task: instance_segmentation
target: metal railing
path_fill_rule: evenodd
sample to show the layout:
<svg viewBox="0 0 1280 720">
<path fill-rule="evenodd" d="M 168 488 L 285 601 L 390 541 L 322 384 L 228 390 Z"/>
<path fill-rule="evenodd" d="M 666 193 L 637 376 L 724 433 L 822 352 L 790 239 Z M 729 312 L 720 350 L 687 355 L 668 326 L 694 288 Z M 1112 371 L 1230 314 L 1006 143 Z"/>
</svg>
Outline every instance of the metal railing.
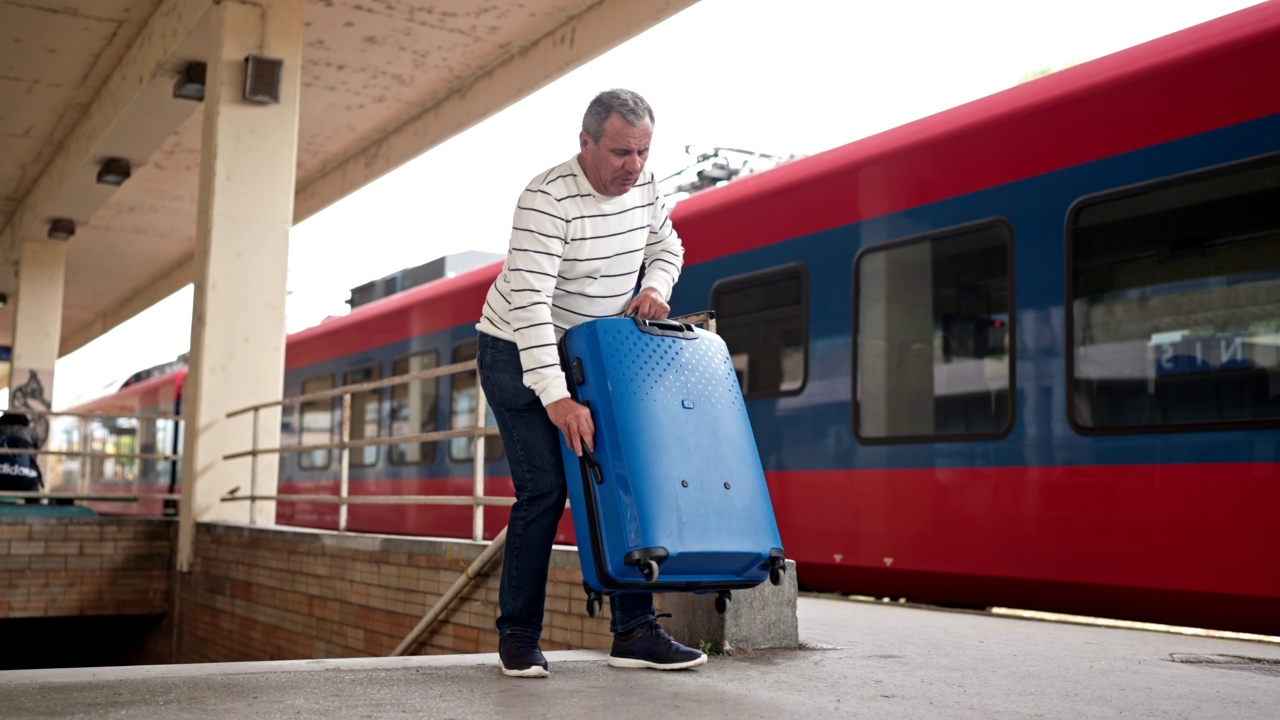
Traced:
<svg viewBox="0 0 1280 720">
<path fill-rule="evenodd" d="M 248 495 L 227 495 L 220 499 L 224 502 L 249 501 L 251 524 L 255 522 L 254 504 L 259 501 L 310 503 L 335 503 L 339 505 L 338 530 L 346 533 L 349 505 L 396 504 L 469 505 L 473 508 L 472 523 L 472 540 L 483 540 L 484 508 L 490 506 L 511 506 L 515 498 L 485 497 L 485 438 L 498 434 L 497 428 L 486 427 L 487 406 L 475 359 L 379 380 L 369 381 L 262 403 L 230 412 L 227 418 L 253 413 L 253 434 L 250 450 L 227 454 L 222 457 L 227 461 L 247 457 L 251 458 L 250 491 Z M 391 495 L 350 495 L 350 451 L 367 447 L 433 442 L 465 437 L 473 438 L 473 486 L 471 496 Z M 476 419 L 472 427 L 385 437 L 351 439 L 352 395 L 465 372 L 475 373 Z M 257 494 L 257 456 L 265 455 L 300 454 L 320 450 L 336 450 L 339 454 L 339 486 L 337 495 Z M 341 397 L 340 442 L 295 445 L 263 448 L 259 446 L 259 421 L 261 410 L 320 401 Z"/>
<path fill-rule="evenodd" d="M 485 426 L 487 407 L 476 361 L 471 360 L 412 373 L 289 397 L 250 406 L 227 413 L 227 419 L 253 412 L 252 449 L 224 455 L 223 460 L 251 457 L 250 494 L 229 494 L 220 499 L 224 502 L 249 501 L 251 524 L 255 522 L 254 506 L 257 501 L 312 503 L 335 503 L 339 505 L 338 531 L 346 532 L 348 506 L 359 504 L 406 504 L 469 505 L 473 508 L 472 541 L 483 540 L 484 508 L 488 506 L 511 506 L 515 498 L 486 498 L 484 486 L 485 437 L 499 434 L 497 429 Z M 369 447 L 441 441 L 460 437 L 473 437 L 473 490 L 471 496 L 373 495 L 352 497 L 349 493 L 350 450 Z M 398 436 L 350 439 L 352 396 L 359 393 L 465 372 L 475 372 L 475 423 L 474 427 Z M 337 496 L 288 494 L 261 495 L 257 493 L 257 456 L 262 455 L 298 454 L 317 450 L 337 450 L 340 454 L 339 492 Z M 342 397 L 340 441 L 335 443 L 302 444 L 285 447 L 262 448 L 258 446 L 259 414 L 262 410 L 329 399 Z M 715 312 L 707 311 L 671 319 L 677 322 L 704 326 L 710 332 L 715 333 Z"/>
<path fill-rule="evenodd" d="M 86 488 L 93 483 L 89 460 L 124 462 L 158 461 L 176 463 L 181 460 L 181 452 L 110 452 L 90 449 L 93 443 L 93 434 L 90 430 L 94 422 L 102 422 L 109 433 L 117 429 L 105 424 L 111 421 L 129 420 L 135 422 L 135 427 L 145 421 L 165 421 L 173 423 L 173 436 L 177 438 L 177 424 L 182 419 L 179 415 L 162 414 L 127 415 L 98 413 L 57 412 L 28 408 L 8 408 L 3 413 L 26 415 L 29 419 L 80 418 L 78 450 L 0 448 L 0 457 L 14 455 L 27 455 L 50 458 L 76 458 L 83 462 L 76 482 L 78 489 L 73 492 L 54 490 L 55 480 L 47 470 L 41 470 L 44 489 L 36 491 L 12 491 L 0 490 L 0 498 L 64 500 L 74 502 L 137 502 L 150 499 L 177 500 L 180 494 L 171 492 L 127 492 L 117 493 L 91 492 Z M 45 442 L 46 446 L 55 445 L 52 421 L 49 434 Z M 59 478 L 55 485 L 61 487 L 65 478 Z"/>
</svg>

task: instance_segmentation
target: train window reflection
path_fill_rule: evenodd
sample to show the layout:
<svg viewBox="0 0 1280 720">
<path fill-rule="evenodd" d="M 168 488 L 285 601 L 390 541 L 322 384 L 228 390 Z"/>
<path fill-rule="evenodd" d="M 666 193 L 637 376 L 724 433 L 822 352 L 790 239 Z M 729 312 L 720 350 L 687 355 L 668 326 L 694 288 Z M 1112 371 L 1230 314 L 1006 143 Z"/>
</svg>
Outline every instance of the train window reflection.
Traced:
<svg viewBox="0 0 1280 720">
<path fill-rule="evenodd" d="M 855 260 L 856 326 L 856 375 L 855 432 L 864 441 L 910 440 L 953 436 L 959 438 L 999 436 L 1011 428 L 1011 266 L 1012 233 L 1007 223 L 996 221 L 868 249 Z"/>
<path fill-rule="evenodd" d="M 1069 229 L 1072 420 L 1079 429 L 1209 429 L 1249 422 L 1273 424 L 1280 419 L 1280 213 L 1280 157 L 1274 157 L 1158 183 L 1079 203 L 1068 220 Z"/>
<path fill-rule="evenodd" d="M 474 428 L 477 396 L 475 371 L 452 374 L 452 385 L 450 429 Z M 449 459 L 453 461 L 472 461 L 474 457 L 474 441 L 472 437 L 450 438 L 449 445 Z M 457 363 L 475 359 L 477 354 L 477 340 L 469 340 L 454 347 L 452 363 Z M 485 439 L 485 461 L 495 461 L 503 458 L 503 447 L 500 437 L 488 435 Z M 486 427 L 494 427 L 496 423 L 492 411 L 486 407 Z"/>
<path fill-rule="evenodd" d="M 115 418 L 95 419 L 90 422 L 88 432 L 89 443 L 88 450 L 96 454 L 89 461 L 89 477 L 104 485 L 123 485 L 139 481 L 137 458 L 125 456 L 139 454 L 139 421 L 135 418 Z"/>
<path fill-rule="evenodd" d="M 301 403 L 301 423 L 300 444 L 305 445 L 332 443 L 333 437 L 334 404 L 337 398 L 330 398 Z M 329 467 L 331 460 L 331 451 L 326 449 L 299 452 L 299 468 L 304 469 L 324 469 Z M 303 395 L 334 389 L 333 376 L 323 376 L 304 381 L 301 386 Z"/>
<path fill-rule="evenodd" d="M 49 470 L 46 474 L 46 483 L 51 491 L 60 492 L 83 492 L 81 482 L 82 477 L 87 483 L 88 464 L 83 457 L 73 454 L 66 455 L 53 455 L 48 457 Z M 88 422 L 74 417 L 59 417 L 52 420 L 50 439 L 50 449 L 57 452 L 76 453 L 88 449 L 80 446 L 83 438 L 82 431 L 87 428 Z"/>
<path fill-rule="evenodd" d="M 349 428 L 349 436 L 351 440 L 358 440 L 378 437 L 380 422 L 380 390 L 375 389 L 351 393 L 351 416 Z M 351 467 L 368 467 L 378 464 L 379 446 L 354 447 L 349 450 Z M 376 363 L 346 371 L 344 375 L 344 385 L 352 385 L 380 379 L 380 368 Z"/>
<path fill-rule="evenodd" d="M 391 410 L 391 434 L 396 436 L 432 432 L 436 430 L 437 402 L 439 378 L 427 378 L 392 387 Z M 424 442 L 413 444 L 397 444 L 390 447 L 390 463 L 395 464 L 433 463 L 436 453 L 436 442 Z M 407 375 L 438 367 L 440 354 L 434 350 L 395 360 L 393 367 L 393 375 Z"/>
<path fill-rule="evenodd" d="M 728 347 L 744 396 L 750 398 L 800 393 L 805 383 L 807 336 L 807 275 L 803 266 L 797 264 L 719 281 L 712 289 L 711 305 L 716 314 L 717 331 Z"/>
</svg>

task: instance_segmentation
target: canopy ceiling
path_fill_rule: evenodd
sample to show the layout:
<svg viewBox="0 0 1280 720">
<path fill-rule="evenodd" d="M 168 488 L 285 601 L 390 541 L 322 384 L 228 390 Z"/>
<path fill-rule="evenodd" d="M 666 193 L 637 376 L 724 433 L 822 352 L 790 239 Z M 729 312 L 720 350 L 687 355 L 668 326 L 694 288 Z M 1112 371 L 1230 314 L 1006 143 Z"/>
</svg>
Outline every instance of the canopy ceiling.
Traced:
<svg viewBox="0 0 1280 720">
<path fill-rule="evenodd" d="M 174 84 L 188 63 L 205 59 L 210 0 L 0 0 L 0 289 L 11 301 L 0 313 L 0 345 L 11 345 L 21 243 L 27 238 L 44 238 L 52 218 L 73 218 L 78 228 L 68 243 L 60 355 L 75 350 L 192 281 L 202 117 L 200 102 L 173 97 Z M 295 222 L 308 216 L 695 2 L 690 0 L 306 0 Z M 130 160 L 133 176 L 119 188 L 96 183 L 98 168 L 110 156 Z"/>
</svg>

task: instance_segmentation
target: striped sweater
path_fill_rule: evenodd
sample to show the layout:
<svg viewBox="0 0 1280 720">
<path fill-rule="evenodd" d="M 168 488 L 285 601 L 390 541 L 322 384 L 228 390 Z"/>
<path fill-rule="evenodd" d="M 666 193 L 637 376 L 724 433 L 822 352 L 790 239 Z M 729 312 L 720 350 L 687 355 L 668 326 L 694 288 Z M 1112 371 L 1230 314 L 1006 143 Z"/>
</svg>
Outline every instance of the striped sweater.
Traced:
<svg viewBox="0 0 1280 720">
<path fill-rule="evenodd" d="M 620 196 L 602 196 L 594 191 L 576 156 L 533 179 L 521 195 L 515 211 L 510 244 L 502 271 L 488 291 L 477 330 L 516 343 L 520 350 L 525 385 L 535 391 L 544 406 L 570 395 L 559 362 L 556 342 L 568 328 L 591 319 L 622 316 L 630 302 L 643 266 L 642 288 L 654 288 L 667 300 L 682 268 L 683 250 L 652 172 L 646 170 L 628 193 Z"/>
</svg>

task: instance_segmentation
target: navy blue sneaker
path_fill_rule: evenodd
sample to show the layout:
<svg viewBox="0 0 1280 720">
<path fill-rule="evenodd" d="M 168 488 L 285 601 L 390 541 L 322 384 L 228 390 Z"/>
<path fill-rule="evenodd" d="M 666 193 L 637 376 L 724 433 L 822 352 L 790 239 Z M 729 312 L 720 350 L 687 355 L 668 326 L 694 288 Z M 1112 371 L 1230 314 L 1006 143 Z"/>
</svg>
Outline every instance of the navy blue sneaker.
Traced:
<svg viewBox="0 0 1280 720">
<path fill-rule="evenodd" d="M 538 639 L 530 635 L 519 633 L 511 633 L 500 638 L 499 647 L 500 665 L 504 675 L 514 677 L 544 678 L 549 676 L 548 663 L 540 648 Z"/>
<path fill-rule="evenodd" d="M 695 667 L 704 664 L 708 657 L 701 651 L 682 645 L 664 631 L 655 619 L 639 626 L 626 633 L 615 633 L 611 652 L 607 659 L 609 666 L 624 668 L 645 668 L 661 670 L 677 670 Z"/>
</svg>

